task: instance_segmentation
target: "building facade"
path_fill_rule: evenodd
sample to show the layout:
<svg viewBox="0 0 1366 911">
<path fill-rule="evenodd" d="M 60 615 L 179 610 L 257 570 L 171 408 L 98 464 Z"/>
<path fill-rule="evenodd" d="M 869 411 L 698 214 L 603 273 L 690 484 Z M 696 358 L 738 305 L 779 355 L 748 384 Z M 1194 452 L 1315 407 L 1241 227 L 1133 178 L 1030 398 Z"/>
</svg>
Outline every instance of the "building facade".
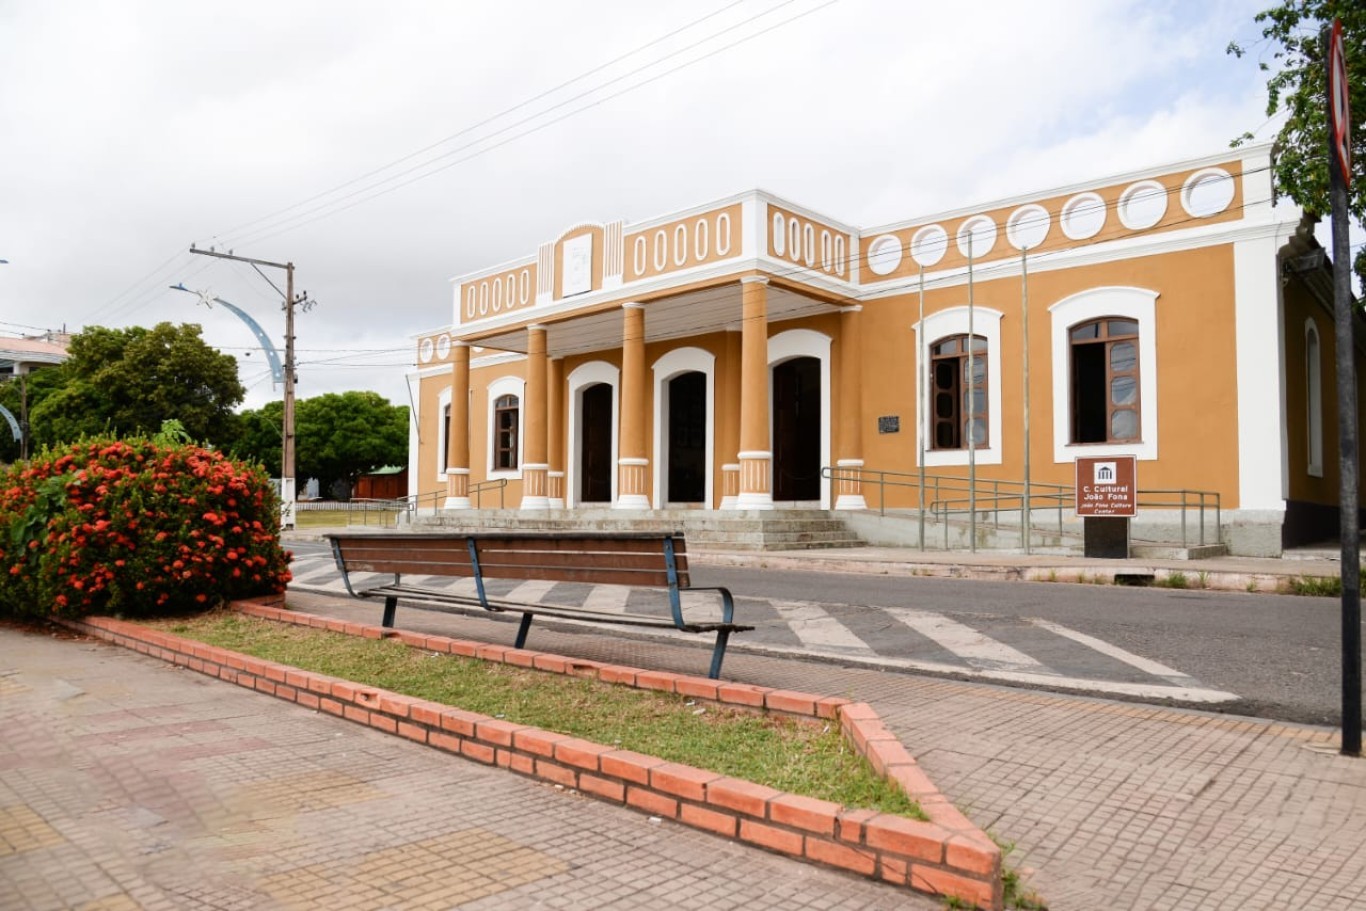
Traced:
<svg viewBox="0 0 1366 911">
<path fill-rule="evenodd" d="M 409 493 L 437 495 L 446 509 L 493 505 L 492 484 L 506 505 L 532 510 L 568 508 L 763 510 L 795 505 L 837 510 L 915 507 L 918 482 L 871 488 L 871 477 L 956 476 L 1070 485 L 1079 456 L 1135 455 L 1141 489 L 1216 492 L 1235 552 L 1279 553 L 1282 544 L 1335 527 L 1336 475 L 1333 313 L 1318 284 L 1322 256 L 1298 208 L 1273 205 L 1270 146 L 1259 146 L 872 228 L 858 228 L 757 190 L 639 223 L 578 224 L 525 257 L 455 279 L 451 320 L 417 338 Z"/>
</svg>

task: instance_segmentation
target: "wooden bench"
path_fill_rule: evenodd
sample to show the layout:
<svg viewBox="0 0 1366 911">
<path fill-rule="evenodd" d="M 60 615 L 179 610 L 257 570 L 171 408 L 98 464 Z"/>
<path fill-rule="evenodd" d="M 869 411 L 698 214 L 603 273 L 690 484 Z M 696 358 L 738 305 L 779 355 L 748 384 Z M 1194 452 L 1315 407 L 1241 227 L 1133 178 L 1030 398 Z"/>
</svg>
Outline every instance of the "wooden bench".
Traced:
<svg viewBox="0 0 1366 911">
<path fill-rule="evenodd" d="M 531 534 L 348 533 L 327 535 L 347 591 L 355 598 L 384 598 L 383 626 L 392 628 L 398 599 L 479 607 L 490 612 L 521 612 L 516 648 L 524 647 L 533 616 L 540 615 L 615 625 L 668 628 L 687 633 L 716 634 L 709 677 L 718 678 L 730 633 L 754 629 L 734 622 L 734 599 L 725 587 L 691 589 L 684 536 L 680 533 L 553 533 Z M 489 595 L 485 582 L 494 579 L 603 584 L 663 589 L 667 597 L 668 615 L 597 610 L 583 607 L 514 601 Z M 687 620 L 679 593 L 684 590 L 717 592 L 720 599 L 720 620 Z M 475 594 L 454 593 L 403 582 L 404 575 L 472 578 Z M 356 590 L 349 575 L 355 572 L 393 574 L 392 582 Z"/>
</svg>

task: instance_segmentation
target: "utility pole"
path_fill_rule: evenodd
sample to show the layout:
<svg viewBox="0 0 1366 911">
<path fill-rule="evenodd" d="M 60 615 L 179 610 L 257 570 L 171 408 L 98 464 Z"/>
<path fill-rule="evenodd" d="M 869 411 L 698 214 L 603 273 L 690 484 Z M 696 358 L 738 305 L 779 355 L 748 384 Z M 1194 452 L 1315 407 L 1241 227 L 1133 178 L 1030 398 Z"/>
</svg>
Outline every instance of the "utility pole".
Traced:
<svg viewBox="0 0 1366 911">
<path fill-rule="evenodd" d="M 295 388 L 294 327 L 295 305 L 305 301 L 294 299 L 294 263 L 280 263 L 209 250 L 198 249 L 192 245 L 189 252 L 250 264 L 265 278 L 259 267 L 264 266 L 286 271 L 286 289 L 283 293 L 285 316 L 285 348 L 283 390 L 283 415 L 281 497 L 281 529 L 294 527 L 296 490 L 295 467 Z"/>
</svg>

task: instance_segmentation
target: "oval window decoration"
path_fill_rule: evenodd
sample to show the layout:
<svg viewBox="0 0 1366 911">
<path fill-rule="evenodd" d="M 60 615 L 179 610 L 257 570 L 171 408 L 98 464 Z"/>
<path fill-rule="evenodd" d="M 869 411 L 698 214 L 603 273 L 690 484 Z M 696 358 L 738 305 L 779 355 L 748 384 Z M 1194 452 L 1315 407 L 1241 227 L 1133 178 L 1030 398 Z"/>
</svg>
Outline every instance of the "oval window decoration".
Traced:
<svg viewBox="0 0 1366 911">
<path fill-rule="evenodd" d="M 1189 178 L 1182 189 L 1182 206 L 1192 217 L 1209 217 L 1222 212 L 1230 205 L 1234 197 L 1235 189 L 1232 176 L 1228 172 L 1218 168 L 1210 168 L 1198 172 Z"/>
<path fill-rule="evenodd" d="M 903 252 L 901 241 L 895 235 L 885 234 L 876 238 L 869 244 L 866 255 L 869 270 L 875 274 L 881 276 L 889 275 L 898 268 L 902 260 Z"/>
<path fill-rule="evenodd" d="M 917 264 L 923 267 L 930 267 L 940 262 L 948 247 L 948 234 L 942 226 L 936 224 L 923 227 L 916 232 L 912 239 L 910 247 L 911 256 Z"/>
<path fill-rule="evenodd" d="M 436 339 L 436 354 L 438 358 L 445 359 L 449 355 L 451 347 L 451 337 L 447 334 L 443 334 Z"/>
<path fill-rule="evenodd" d="M 969 238 L 971 238 L 971 256 L 976 259 L 989 254 L 994 246 L 997 236 L 997 228 L 995 223 L 989 216 L 979 215 L 969 219 L 961 225 L 957 234 L 958 249 L 965 257 L 969 255 Z"/>
<path fill-rule="evenodd" d="M 1021 206 L 1009 217 L 1006 227 L 1006 233 L 1009 243 L 1017 250 L 1035 250 L 1046 238 L 1051 226 L 1051 216 L 1045 208 L 1036 204 Z"/>
<path fill-rule="evenodd" d="M 1130 230 L 1141 230 L 1150 228 L 1158 224 L 1166 214 L 1167 204 L 1167 192 L 1165 187 L 1156 181 L 1148 180 L 1136 183 L 1127 188 L 1121 196 L 1118 207 L 1118 212 L 1121 223 Z"/>
<path fill-rule="evenodd" d="M 1097 193 L 1090 192 L 1079 194 L 1071 198 L 1063 207 L 1060 218 L 1060 224 L 1065 235 L 1072 240 L 1088 239 L 1099 233 L 1104 226 L 1106 218 L 1106 206 L 1104 201 Z"/>
<path fill-rule="evenodd" d="M 425 338 L 420 342 L 419 355 L 421 363 L 429 363 L 432 358 L 434 350 L 434 344 L 431 338 Z"/>
<path fill-rule="evenodd" d="M 772 221 L 772 243 L 774 255 L 781 257 L 785 255 L 786 247 L 786 221 L 784 215 L 780 212 L 775 212 Z"/>
</svg>

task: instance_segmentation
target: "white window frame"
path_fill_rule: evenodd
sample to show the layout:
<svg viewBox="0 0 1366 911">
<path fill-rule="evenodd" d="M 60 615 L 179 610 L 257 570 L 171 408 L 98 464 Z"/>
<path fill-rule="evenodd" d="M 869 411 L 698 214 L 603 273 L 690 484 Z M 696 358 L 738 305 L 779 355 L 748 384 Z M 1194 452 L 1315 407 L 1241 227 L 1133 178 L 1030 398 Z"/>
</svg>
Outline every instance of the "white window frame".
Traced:
<svg viewBox="0 0 1366 911">
<path fill-rule="evenodd" d="M 485 479 L 518 479 L 522 477 L 525 411 L 525 382 L 521 377 L 505 376 L 492 381 L 487 387 L 486 439 L 485 456 Z M 504 395 L 514 395 L 518 403 L 517 455 L 517 469 L 495 469 L 496 459 L 495 453 L 496 435 L 494 403 Z"/>
<path fill-rule="evenodd" d="M 1114 455 L 1135 455 L 1139 461 L 1155 461 L 1158 456 L 1158 390 L 1156 312 L 1158 292 L 1138 287 L 1109 286 L 1089 289 L 1062 299 L 1049 308 L 1051 319 L 1054 463 L 1073 463 L 1077 457 L 1100 457 Z M 1071 327 L 1105 317 L 1128 319 L 1138 322 L 1140 390 L 1140 440 L 1120 443 L 1071 443 Z"/>
<path fill-rule="evenodd" d="M 772 335 L 768 341 L 769 424 L 770 448 L 773 436 L 773 368 L 786 361 L 800 357 L 813 357 L 820 361 L 822 419 L 820 431 L 820 466 L 831 466 L 831 430 L 833 423 L 831 388 L 831 337 L 818 331 L 806 329 L 791 329 Z M 822 474 L 820 485 L 820 509 L 830 509 L 830 479 Z M 770 454 L 770 477 L 773 477 L 772 458 Z"/>
<path fill-rule="evenodd" d="M 1323 478 L 1323 416 L 1322 393 L 1322 336 L 1314 319 L 1310 317 L 1306 319 L 1304 330 L 1306 390 L 1307 475 Z M 1314 347 L 1311 352 L 1310 344 L 1311 339 Z"/>
<path fill-rule="evenodd" d="M 970 462 L 968 446 L 954 450 L 938 450 L 933 448 L 927 431 L 929 374 L 931 363 L 930 347 L 941 339 L 957 335 L 969 335 L 968 306 L 950 307 L 926 316 L 923 321 L 912 326 L 916 339 L 917 362 L 923 359 L 916 372 L 917 451 L 923 451 L 926 467 L 965 466 Z M 972 335 L 985 338 L 987 347 L 988 445 L 974 447 L 975 462 L 979 465 L 1000 465 L 1003 459 L 1002 416 L 1001 322 L 1004 313 L 988 307 L 973 306 Z"/>
<path fill-rule="evenodd" d="M 620 382 L 620 369 L 606 361 L 592 361 L 581 365 L 570 372 L 566 380 L 568 400 L 568 425 L 565 488 L 564 493 L 567 508 L 578 506 L 582 429 L 579 403 L 583 388 L 600 383 L 606 383 L 612 388 L 611 499 L 609 504 L 594 504 L 602 506 L 615 505 L 618 497 L 618 485 Z"/>
<path fill-rule="evenodd" d="M 445 418 L 446 408 L 452 403 L 452 387 L 448 386 L 439 392 L 435 412 L 437 425 L 437 440 L 435 482 L 444 485 L 447 479 L 448 445 L 449 425 Z"/>
</svg>

